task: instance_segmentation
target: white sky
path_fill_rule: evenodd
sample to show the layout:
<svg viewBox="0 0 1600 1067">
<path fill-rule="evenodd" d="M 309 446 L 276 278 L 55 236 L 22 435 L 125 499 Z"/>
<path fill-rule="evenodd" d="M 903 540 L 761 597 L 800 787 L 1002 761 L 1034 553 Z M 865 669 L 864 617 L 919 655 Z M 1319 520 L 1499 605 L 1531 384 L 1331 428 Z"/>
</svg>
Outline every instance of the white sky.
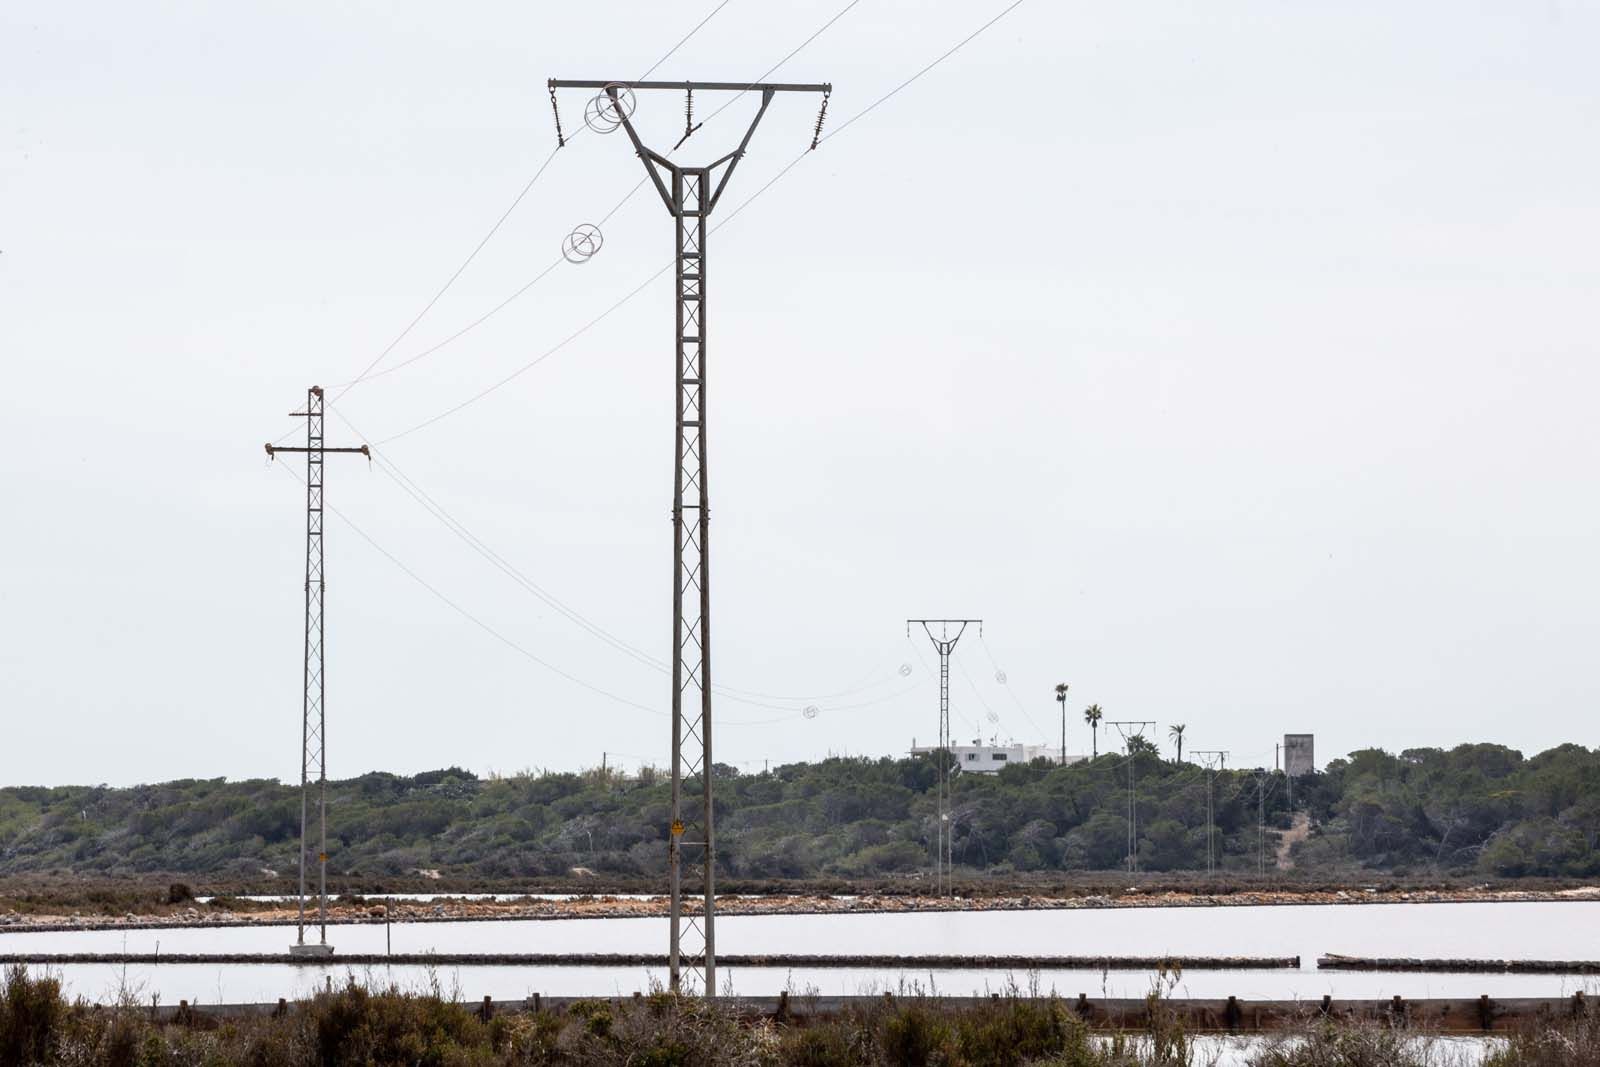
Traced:
<svg viewBox="0 0 1600 1067">
<path fill-rule="evenodd" d="M 722 700 L 719 757 L 742 763 L 900 750 L 935 733 L 935 684 L 903 636 L 907 615 L 981 615 L 987 643 L 965 642 L 955 676 L 955 726 L 1042 741 L 1058 729 L 1053 684 L 1072 683 L 1071 749 L 1089 747 L 1080 709 L 1188 725 L 1187 743 L 1258 765 L 1285 731 L 1315 731 L 1321 760 L 1358 748 L 1498 740 L 1530 751 L 1589 736 L 1597 705 L 1597 471 L 1600 11 L 1593 3 L 1026 3 L 967 48 L 809 157 L 712 240 L 709 272 L 716 677 L 733 687 L 799 697 L 874 687 L 781 713 Z M 511 200 L 554 145 L 545 77 L 636 77 L 714 4 L 64 4 L 14 0 L 0 7 L 0 485 L 0 783 L 106 782 L 298 774 L 303 491 L 262 456 L 313 381 L 332 386 L 355 375 L 407 324 Z M 328 536 L 330 774 L 461 765 L 480 771 L 667 760 L 667 682 L 545 608 L 453 537 L 382 474 L 347 456 L 329 462 L 329 502 L 472 614 L 565 671 L 661 712 L 614 703 L 534 665 L 452 612 L 334 520 Z M 494 550 L 606 630 L 665 659 L 670 638 L 671 281 L 664 276 L 594 329 L 492 396 L 384 451 Z M 610 219 L 596 260 L 555 271 L 496 317 L 426 360 L 353 390 L 339 409 L 376 442 L 464 399 L 546 351 L 669 259 L 672 225 L 646 190 Z M 448 336 L 539 273 L 572 225 L 604 216 L 642 174 L 622 137 L 578 136 L 391 363 Z M 1003 3 L 863 0 L 776 76 L 833 82 L 832 129 L 998 12 Z M 736 80 L 759 75 L 845 2 L 733 0 L 654 76 Z M 728 213 L 808 144 L 816 99 L 775 103 L 719 211 Z M 748 97 L 694 136 L 682 158 L 702 162 L 735 145 Z M 665 148 L 681 128 L 681 95 L 644 95 L 639 120 Z M 562 99 L 568 129 L 581 124 L 582 92 Z M 330 416 L 330 444 L 355 437 Z"/>
</svg>

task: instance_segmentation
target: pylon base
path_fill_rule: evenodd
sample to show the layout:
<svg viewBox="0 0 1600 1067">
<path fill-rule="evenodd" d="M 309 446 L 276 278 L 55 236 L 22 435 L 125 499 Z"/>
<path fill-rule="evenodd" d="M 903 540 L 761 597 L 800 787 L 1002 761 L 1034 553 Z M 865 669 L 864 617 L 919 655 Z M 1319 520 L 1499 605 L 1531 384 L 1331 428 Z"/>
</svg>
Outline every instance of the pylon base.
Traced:
<svg viewBox="0 0 1600 1067">
<path fill-rule="evenodd" d="M 289 947 L 289 953 L 293 956 L 322 957 L 329 957 L 333 955 L 334 946 L 325 944 L 294 944 Z"/>
</svg>

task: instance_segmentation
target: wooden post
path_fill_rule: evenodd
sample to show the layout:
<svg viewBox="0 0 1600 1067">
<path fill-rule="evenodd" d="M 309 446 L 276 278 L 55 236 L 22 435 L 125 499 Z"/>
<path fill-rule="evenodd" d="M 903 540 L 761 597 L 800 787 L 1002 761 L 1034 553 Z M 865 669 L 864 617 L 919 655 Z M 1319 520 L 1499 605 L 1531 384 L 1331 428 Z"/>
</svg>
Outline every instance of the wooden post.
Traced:
<svg viewBox="0 0 1600 1067">
<path fill-rule="evenodd" d="M 533 1011 L 536 1014 L 541 1013 L 542 1008 L 541 1001 L 541 993 L 535 992 L 532 997 Z"/>
<path fill-rule="evenodd" d="M 1225 1011 L 1227 1026 L 1230 1032 L 1237 1032 L 1242 1014 L 1237 996 L 1231 995 L 1227 999 L 1227 1003 Z"/>
<path fill-rule="evenodd" d="M 1480 996 L 1478 1004 L 1478 1011 L 1480 1027 L 1486 1032 L 1492 1030 L 1493 1020 L 1493 1008 L 1489 997 L 1485 994 Z"/>
<path fill-rule="evenodd" d="M 492 996 L 484 995 L 481 1011 L 481 1019 L 486 1022 L 492 1018 L 493 1014 Z"/>
<path fill-rule="evenodd" d="M 1327 994 L 1323 994 L 1320 1010 L 1324 1017 L 1331 1015 L 1331 996 Z"/>
</svg>

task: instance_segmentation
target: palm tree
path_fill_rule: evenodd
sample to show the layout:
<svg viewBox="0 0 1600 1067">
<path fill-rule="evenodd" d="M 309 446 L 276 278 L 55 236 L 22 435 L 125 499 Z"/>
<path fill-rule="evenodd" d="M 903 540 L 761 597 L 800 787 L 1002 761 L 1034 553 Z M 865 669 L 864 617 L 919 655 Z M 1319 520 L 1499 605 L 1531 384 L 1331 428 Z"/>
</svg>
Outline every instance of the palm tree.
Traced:
<svg viewBox="0 0 1600 1067">
<path fill-rule="evenodd" d="M 1092 728 L 1093 758 L 1097 758 L 1098 753 L 1097 746 L 1097 735 L 1098 725 L 1103 717 L 1103 712 L 1098 704 L 1092 704 L 1085 709 L 1084 720 Z"/>
<path fill-rule="evenodd" d="M 1186 728 L 1186 724 L 1174 724 L 1169 727 L 1169 736 L 1176 742 L 1177 756 L 1177 762 L 1182 763 L 1183 734 Z"/>
<path fill-rule="evenodd" d="M 1055 698 L 1061 706 L 1061 717 L 1062 725 L 1060 759 L 1060 765 L 1065 765 L 1066 747 L 1066 713 L 1065 706 L 1069 687 L 1067 683 L 1058 683 L 1055 687 Z"/>
</svg>

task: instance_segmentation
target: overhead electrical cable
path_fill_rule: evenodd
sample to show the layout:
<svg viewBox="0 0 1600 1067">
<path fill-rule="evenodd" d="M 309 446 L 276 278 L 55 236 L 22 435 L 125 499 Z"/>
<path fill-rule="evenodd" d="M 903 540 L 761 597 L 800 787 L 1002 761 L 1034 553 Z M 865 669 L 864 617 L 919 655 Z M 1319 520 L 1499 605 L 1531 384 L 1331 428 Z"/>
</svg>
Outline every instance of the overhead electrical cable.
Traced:
<svg viewBox="0 0 1600 1067">
<path fill-rule="evenodd" d="M 495 639 L 536 664 L 575 685 L 620 704 L 663 717 L 670 716 L 668 712 L 626 697 L 594 684 L 542 658 L 475 615 L 424 578 L 378 542 L 336 506 L 325 504 L 325 508 L 394 566 L 441 602 Z M 719 725 L 740 726 L 768 725 L 796 717 L 792 715 L 756 720 L 739 720 L 719 719 Z M 277 465 L 304 486 L 304 478 L 286 464 Z"/>
<path fill-rule="evenodd" d="M 504 387 L 578 338 L 633 299 L 651 283 L 675 265 L 675 259 L 666 262 L 634 288 L 578 329 L 516 370 L 464 400 L 441 412 L 383 439 L 379 444 L 387 444 L 424 429 L 469 407 Z M 883 104 L 959 51 L 1026 1 L 1014 1 L 962 40 L 850 118 L 819 141 L 825 143 Z M 713 234 L 729 223 L 765 193 L 810 153 L 809 149 L 793 160 L 711 228 Z"/>
<path fill-rule="evenodd" d="M 704 27 L 709 21 L 731 2 L 731 0 L 721 0 L 704 18 L 691 29 L 659 59 L 636 80 L 642 81 L 646 79 Z"/>
<path fill-rule="evenodd" d="M 446 338 L 396 364 L 375 373 L 365 372 L 344 386 L 345 390 L 363 381 L 370 381 L 411 365 L 449 345 L 496 315 L 527 292 L 566 261 L 559 255 L 535 276 L 497 304 Z M 851 0 L 847 4 L 782 59 L 758 76 L 704 119 L 696 128 L 712 121 L 734 102 L 792 59 L 863 0 Z M 599 219 L 597 226 L 604 227 L 650 180 L 643 176 L 616 204 Z M 670 157 L 681 147 L 681 143 L 667 153 Z M 637 80 L 643 80 L 656 67 L 654 66 Z M 664 55 L 656 66 L 668 58 Z M 709 14 L 701 25 L 711 18 Z M 659 272 L 646 281 L 659 276 Z M 720 6 L 710 14 L 721 10 Z"/>
<path fill-rule="evenodd" d="M 396 337 L 355 377 L 338 387 L 340 391 L 326 402 L 330 407 L 352 388 L 373 377 L 378 377 L 374 370 L 412 331 L 450 289 L 509 218 L 555 159 L 561 147 L 582 133 L 581 127 L 561 140 L 457 268 Z M 678 51 L 733 0 L 722 0 L 639 77 L 645 79 Z M 407 360 L 407 365 L 449 343 L 487 319 L 548 274 L 562 260 L 558 260 L 496 307 L 465 328 L 424 352 Z"/>
<path fill-rule="evenodd" d="M 1003 726 L 1002 718 L 992 707 L 984 697 L 969 672 L 959 658 L 952 656 L 952 660 L 975 697 L 983 709 L 990 724 L 997 727 Z M 979 733 L 983 732 L 981 727 Z"/>
<path fill-rule="evenodd" d="M 555 159 L 560 149 L 554 149 L 453 273 L 398 335 L 353 379 L 347 384 L 329 402 L 334 403 L 350 389 L 364 380 L 412 331 L 450 289 L 504 224 Z"/>
<path fill-rule="evenodd" d="M 540 586 L 458 520 L 385 453 L 375 452 L 372 457 L 373 464 L 450 531 L 514 582 L 548 606 L 593 636 L 645 666 L 664 674 L 670 674 L 670 665 L 600 626 Z M 786 712 L 802 712 L 802 707 L 766 702 L 775 700 L 800 705 L 852 696 L 880 686 L 894 678 L 890 676 L 856 685 L 841 691 L 817 696 L 790 696 L 717 685 L 712 690 L 724 698 L 754 706 Z M 365 435 L 343 412 L 335 411 L 335 415 L 359 438 L 365 439 Z M 863 707 L 894 698 L 892 694 L 882 699 L 843 707 L 829 706 L 829 711 Z"/>
<path fill-rule="evenodd" d="M 983 649 L 988 660 L 995 673 L 996 681 L 1006 692 L 1024 718 L 1036 732 L 1043 733 L 1036 722 L 1032 719 L 1030 712 L 1009 683 L 1009 677 L 1004 681 L 999 680 L 1006 674 L 999 665 L 983 633 L 979 633 L 979 643 Z"/>
</svg>

